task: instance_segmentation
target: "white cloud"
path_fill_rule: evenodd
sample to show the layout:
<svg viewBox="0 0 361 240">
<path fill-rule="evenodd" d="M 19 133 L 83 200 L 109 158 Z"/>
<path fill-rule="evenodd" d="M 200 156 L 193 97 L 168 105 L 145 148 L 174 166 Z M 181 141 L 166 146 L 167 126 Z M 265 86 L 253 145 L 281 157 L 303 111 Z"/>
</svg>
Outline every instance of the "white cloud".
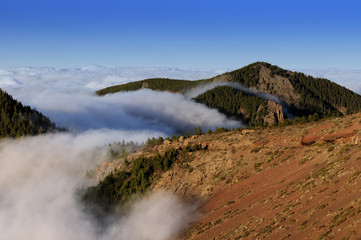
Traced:
<svg viewBox="0 0 361 240">
<path fill-rule="evenodd" d="M 47 239 L 58 240 L 68 239 L 89 240 L 102 239 L 157 240 L 170 239 L 190 220 L 192 209 L 186 206 L 173 196 L 167 193 L 151 195 L 135 204 L 127 216 L 120 219 L 113 219 L 112 224 L 103 229 L 90 217 L 84 213 L 74 197 L 74 193 L 77 188 L 95 183 L 85 177 L 86 171 L 105 161 L 105 150 L 99 147 L 115 141 L 125 140 L 141 143 L 149 137 L 166 136 L 176 131 L 200 125 L 205 129 L 227 125 L 231 127 L 238 127 L 240 123 L 228 119 L 216 111 L 194 102 L 184 96 L 147 90 L 125 93 L 120 93 L 99 97 L 94 94 L 94 89 L 151 77 L 164 77 L 194 79 L 210 77 L 215 74 L 208 72 L 162 68 L 107 68 L 96 66 L 91 66 L 80 69 L 26 68 L 0 70 L 0 87 L 25 104 L 36 108 L 47 115 L 60 126 L 73 128 L 75 133 L 60 133 L 24 138 L 17 140 L 4 140 L 0 142 L 0 225 L 1 239 L 7 240 L 18 239 Z"/>
<path fill-rule="evenodd" d="M 217 126 L 239 127 L 240 123 L 228 119 L 217 111 L 196 103 L 180 95 L 171 94 L 166 92 L 156 92 L 148 90 L 142 90 L 134 92 L 120 93 L 99 97 L 94 94 L 94 89 L 88 88 L 96 86 L 102 87 L 129 81 L 135 78 L 141 79 L 154 76 L 181 78 L 186 77 L 191 79 L 212 76 L 212 73 L 192 70 L 182 70 L 171 68 L 107 68 L 95 66 L 77 69 L 31 68 L 9 69 L 0 76 L 0 86 L 22 102 L 35 108 L 47 115 L 59 126 L 81 131 L 89 129 L 98 129 L 105 128 L 112 129 L 153 130 L 162 132 L 168 135 L 175 133 L 182 133 L 189 129 L 199 126 L 206 130 L 213 129 Z M 7 84 L 9 78 L 16 78 L 23 84 Z"/>
<path fill-rule="evenodd" d="M 153 78 L 160 77 L 182 79 L 193 80 L 207 78 L 211 77 L 215 74 L 214 71 L 208 71 L 193 69 L 183 69 L 159 67 L 106 67 L 98 66 L 94 65 L 81 68 L 71 68 L 67 69 L 51 68 L 11 68 L 0 70 L 0 87 L 2 84 L 5 77 L 15 78 L 19 81 L 27 85 L 40 86 L 38 85 L 56 88 L 71 87 L 92 88 L 90 89 L 95 90 L 113 85 L 126 83 L 131 81 L 142 80 L 148 78 Z"/>
<path fill-rule="evenodd" d="M 150 137 L 170 135 L 173 131 L 199 125 L 205 129 L 217 126 L 239 127 L 239 122 L 229 120 L 223 115 L 202 105 L 195 103 L 185 96 L 147 90 L 97 97 L 93 92 L 97 89 L 111 85 L 153 77 L 164 77 L 184 79 L 200 79 L 214 76 L 213 71 L 183 70 L 172 68 L 130 68 L 89 66 L 84 68 L 74 69 L 34 68 L 17 68 L 0 70 L 0 86 L 22 102 L 36 108 L 48 115 L 60 126 L 70 127 L 77 130 L 77 134 L 63 133 L 24 138 L 17 140 L 4 140 L 0 142 L 0 227 L 1 239 L 7 240 L 18 239 L 46 239 L 59 240 L 68 239 L 89 240 L 102 239 L 158 240 L 171 239 L 190 219 L 192 209 L 182 204 L 173 196 L 166 193 L 155 195 L 137 203 L 126 218 L 115 220 L 111 226 L 102 232 L 97 231 L 100 227 L 80 209 L 73 193 L 77 188 L 95 183 L 85 177 L 86 170 L 92 169 L 105 160 L 105 150 L 97 147 L 119 140 L 141 142 Z M 361 89 L 359 82 L 360 71 L 351 72 L 335 70 L 316 74 L 316 76 L 326 77 L 352 89 Z"/>
<path fill-rule="evenodd" d="M 82 211 L 74 194 L 76 189 L 95 182 L 86 178 L 86 169 L 92 169 L 98 164 L 105 160 L 105 151 L 99 148 L 94 152 L 94 147 L 100 144 L 104 144 L 110 140 L 99 132 L 93 131 L 75 135 L 67 133 L 44 135 L 36 137 L 29 137 L 18 140 L 8 140 L 0 142 L 0 231 L 2 240 L 61 240 L 65 239 L 92 240 L 100 239 L 104 240 L 117 239 L 142 240 L 156 240 L 169 239 L 188 223 L 192 214 L 192 209 L 184 205 L 175 197 L 170 194 L 164 193 L 153 195 L 135 204 L 130 212 L 126 217 L 114 219 L 110 225 L 104 228 Z M 139 135 L 135 132 L 128 132 L 118 136 L 129 137 L 141 141 L 145 139 L 145 135 Z"/>
</svg>

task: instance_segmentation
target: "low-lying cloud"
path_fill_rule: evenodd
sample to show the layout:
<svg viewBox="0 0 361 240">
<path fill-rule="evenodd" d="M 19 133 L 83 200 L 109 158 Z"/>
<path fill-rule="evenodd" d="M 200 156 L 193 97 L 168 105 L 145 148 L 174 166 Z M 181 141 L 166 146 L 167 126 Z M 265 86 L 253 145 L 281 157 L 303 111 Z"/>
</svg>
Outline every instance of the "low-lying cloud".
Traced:
<svg viewBox="0 0 361 240">
<path fill-rule="evenodd" d="M 76 189 L 96 184 L 95 180 L 86 177 L 87 170 L 92 170 L 106 160 L 106 150 L 104 146 L 115 141 L 125 140 L 140 143 L 146 141 L 147 137 L 169 136 L 173 133 L 197 126 L 201 126 L 205 129 L 220 126 L 239 127 L 239 122 L 230 120 L 218 112 L 196 103 L 181 95 L 145 90 L 126 93 L 120 93 L 99 97 L 94 94 L 94 89 L 133 80 L 132 77 L 143 78 L 159 76 L 159 69 L 155 69 L 151 74 L 143 72 L 142 77 L 125 72 L 121 73 L 96 68 L 86 69 L 35 69 L 29 68 L 4 70 L 0 70 L 0 87 L 25 104 L 34 107 L 48 116 L 59 126 L 69 128 L 71 132 L 51 134 L 14 140 L 1 140 L 0 145 L 0 225 L 1 239 L 7 240 L 20 239 L 40 240 L 44 239 L 61 240 L 65 239 L 92 240 L 126 239 L 133 240 L 164 240 L 173 238 L 191 219 L 193 209 L 183 204 L 174 196 L 168 193 L 151 194 L 134 205 L 126 216 L 112 220 L 110 225 L 105 228 L 83 211 L 75 195 Z M 174 73 L 163 77 L 182 77 Z M 163 70 L 167 72 L 180 72 L 177 70 Z"/>
<path fill-rule="evenodd" d="M 44 67 L 40 67 L 36 68 L 32 67 L 0 69 L 0 85 L 23 85 L 46 86 L 56 88 L 86 88 L 96 90 L 113 85 L 126 83 L 132 81 L 142 80 L 148 78 L 155 78 L 160 77 L 193 80 L 208 78 L 223 72 L 224 70 L 209 71 L 193 69 L 186 69 L 159 67 L 106 67 L 93 65 L 80 68 L 69 68 L 65 69 Z"/>
<path fill-rule="evenodd" d="M 82 211 L 74 192 L 79 188 L 94 184 L 93 179 L 86 178 L 86 171 L 93 168 L 105 160 L 106 150 L 98 148 L 94 152 L 94 147 L 99 145 L 101 141 L 108 141 L 109 139 L 98 140 L 96 133 L 89 132 L 78 135 L 66 133 L 60 134 L 51 134 L 34 137 L 29 137 L 18 140 L 5 140 L 0 143 L 0 231 L 2 240 L 43 240 L 62 240 L 67 239 L 88 240 L 109 239 L 146 240 L 163 240 L 170 239 L 189 222 L 192 209 L 182 203 L 174 196 L 168 193 L 160 193 L 151 195 L 135 204 L 127 216 L 113 220 L 110 226 L 100 232 L 98 223 Z M 124 135 L 133 136 L 133 140 L 143 141 L 145 136 L 129 132 Z"/>
<path fill-rule="evenodd" d="M 248 94 L 259 97 L 260 98 L 273 101 L 282 106 L 284 112 L 287 117 L 292 118 L 294 117 L 292 113 L 291 113 L 287 104 L 279 99 L 278 97 L 272 94 L 268 93 L 261 92 L 256 89 L 246 87 L 238 83 L 232 82 L 211 82 L 213 83 L 204 84 L 192 89 L 185 93 L 186 98 L 193 98 L 207 91 L 219 86 L 227 86 L 241 91 Z"/>
<path fill-rule="evenodd" d="M 101 68 L 100 70 L 93 70 L 95 76 L 90 76 L 87 70 L 74 70 L 34 69 L 16 70 L 0 73 L 0 86 L 25 104 L 35 107 L 53 120 L 58 126 L 67 128 L 77 131 L 82 131 L 90 129 L 97 129 L 148 130 L 159 131 L 167 135 L 175 133 L 183 133 L 188 129 L 200 126 L 204 129 L 213 129 L 217 126 L 240 127 L 240 122 L 227 119 L 224 115 L 215 110 L 206 107 L 180 95 L 171 94 L 166 92 L 156 92 L 146 89 L 133 92 L 123 92 L 99 97 L 94 94 L 94 89 L 89 89 L 89 83 L 95 81 L 98 76 L 105 73 L 109 74 L 100 79 L 98 84 L 108 84 L 110 73 Z M 113 69 L 125 82 L 135 76 L 124 70 L 123 75 Z M 197 76 L 203 75 L 197 71 L 183 71 L 185 74 L 168 74 L 174 77 L 188 76 L 192 72 Z M 140 75 L 144 77 L 149 77 L 159 73 L 160 69 L 156 69 L 146 75 L 145 70 Z M 6 84 L 10 82 L 10 77 L 22 83 Z M 70 78 L 73 73 L 75 78 Z M 89 79 L 85 80 L 86 75 Z M 183 72 L 179 70 L 175 72 Z"/>
<path fill-rule="evenodd" d="M 153 77 L 165 77 L 183 79 L 196 79 L 207 78 L 215 75 L 213 71 L 183 70 L 172 68 L 127 68 L 91 66 L 77 69 L 31 68 L 0 69 L 0 87 L 25 104 L 36 108 L 51 118 L 58 126 L 73 129 L 72 133 L 59 133 L 18 139 L 0 141 L 0 239 L 9 240 L 18 239 L 61 240 L 65 239 L 92 240 L 126 239 L 131 240 L 161 240 L 170 239 L 191 220 L 192 208 L 183 204 L 174 196 L 168 193 L 151 194 L 146 198 L 136 203 L 127 216 L 113 220 L 111 225 L 99 232 L 99 224 L 81 210 L 75 196 L 76 189 L 95 184 L 94 180 L 86 177 L 87 170 L 91 170 L 106 160 L 106 149 L 101 147 L 111 142 L 123 140 L 141 143 L 149 137 L 169 136 L 173 133 L 200 126 L 204 130 L 218 126 L 239 127 L 240 122 L 228 119 L 217 111 L 206 107 L 191 100 L 195 95 L 215 87 L 215 85 L 203 86 L 185 95 L 156 92 L 145 89 L 134 92 L 120 93 L 99 97 L 94 94 L 94 90 L 116 84 Z M 237 86 L 232 86 L 238 89 L 248 91 Z"/>
</svg>

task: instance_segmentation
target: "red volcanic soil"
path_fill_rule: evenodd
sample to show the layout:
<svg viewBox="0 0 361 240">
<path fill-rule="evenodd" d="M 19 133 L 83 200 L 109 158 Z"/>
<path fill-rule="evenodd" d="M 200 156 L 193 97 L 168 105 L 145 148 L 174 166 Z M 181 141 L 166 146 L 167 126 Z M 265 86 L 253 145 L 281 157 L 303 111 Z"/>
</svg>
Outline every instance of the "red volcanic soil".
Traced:
<svg viewBox="0 0 361 240">
<path fill-rule="evenodd" d="M 181 239 L 323 239 L 361 239 L 361 145 L 358 145 L 361 134 L 361 115 L 352 116 L 315 123 L 291 127 L 285 129 L 281 128 L 261 131 L 257 134 L 259 141 L 255 141 L 253 146 L 260 146 L 259 155 L 252 155 L 254 159 L 272 151 L 283 151 L 262 164 L 262 168 L 250 173 L 248 178 L 233 182 L 208 197 L 200 209 L 201 217 L 182 234 Z M 252 151 L 243 150 L 243 157 L 250 155 Z M 293 139 L 300 139 L 299 144 L 295 144 Z M 294 134 L 288 134 L 293 127 Z"/>
<path fill-rule="evenodd" d="M 293 239 L 361 239 L 361 113 L 345 117 L 329 119 L 307 124 L 261 129 L 246 129 L 180 139 L 175 141 L 166 141 L 162 144 L 127 157 L 129 162 L 140 154 L 149 155 L 162 152 L 169 148 L 184 148 L 189 145 L 201 145 L 202 149 L 183 154 L 173 167 L 161 175 L 151 186 L 152 191 L 169 190 L 185 200 L 196 200 L 201 203 L 199 210 L 200 216 L 177 239 Z M 123 161 L 117 161 L 103 167 L 103 172 L 119 165 Z"/>
</svg>

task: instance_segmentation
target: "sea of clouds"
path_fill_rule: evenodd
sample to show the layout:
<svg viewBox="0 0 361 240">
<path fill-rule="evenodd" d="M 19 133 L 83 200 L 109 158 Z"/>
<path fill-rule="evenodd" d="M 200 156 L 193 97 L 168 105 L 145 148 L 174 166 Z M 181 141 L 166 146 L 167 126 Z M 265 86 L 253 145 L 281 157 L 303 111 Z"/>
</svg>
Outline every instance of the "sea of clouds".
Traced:
<svg viewBox="0 0 361 240">
<path fill-rule="evenodd" d="M 82 68 L 67 69 L 49 68 L 12 68 L 0 70 L 0 88 L 8 92 L 16 99 L 40 111 L 51 118 L 58 126 L 68 128 L 70 132 L 51 134 L 14 140 L 0 140 L 0 238 L 5 240 L 22 239 L 58 240 L 68 239 L 91 240 L 96 239 L 163 240 L 170 239 L 189 223 L 194 215 L 194 208 L 183 203 L 170 193 L 161 193 L 151 194 L 146 198 L 137 202 L 126 216 L 113 219 L 106 229 L 101 229 L 97 222 L 84 213 L 75 196 L 76 189 L 96 184 L 94 180 L 86 177 L 87 170 L 91 170 L 106 160 L 106 145 L 114 141 L 126 140 L 141 143 L 149 137 L 167 136 L 200 126 L 205 130 L 218 126 L 239 127 L 240 122 L 227 118 L 217 111 L 196 103 L 190 99 L 198 94 L 216 86 L 216 85 L 201 86 L 185 95 L 157 92 L 145 89 L 134 92 L 120 93 L 99 97 L 94 94 L 95 90 L 112 85 L 155 77 L 164 77 L 182 79 L 201 79 L 211 77 L 224 71 L 204 71 L 192 69 L 112 67 L 90 66 Z M 328 78 L 357 92 L 361 93 L 361 71 L 322 71 L 308 70 L 308 74 Z M 269 99 L 273 96 L 262 96 Z"/>
<path fill-rule="evenodd" d="M 82 131 L 92 129 L 150 130 L 159 131 L 167 135 L 174 133 L 181 133 L 199 126 L 206 130 L 213 129 L 217 126 L 238 127 L 241 123 L 227 119 L 224 115 L 195 102 L 182 95 L 165 92 L 156 92 L 146 89 L 134 92 L 112 94 L 101 97 L 95 96 L 95 91 L 108 86 L 125 83 L 136 80 L 155 77 L 164 77 L 182 79 L 200 79 L 210 77 L 218 73 L 217 71 L 183 70 L 175 68 L 129 68 L 91 66 L 86 68 L 72 69 L 38 68 L 19 68 L 0 70 L 0 87 L 25 104 L 33 107 L 50 117 L 59 127 L 65 127 L 75 131 Z"/>
<path fill-rule="evenodd" d="M 196 79 L 210 77 L 216 73 L 196 70 L 182 70 L 171 68 L 127 68 L 91 66 L 77 69 L 34 68 L 0 69 L 0 87 L 22 103 L 35 108 L 51 118 L 58 126 L 68 128 L 70 132 L 51 134 L 14 140 L 0 140 L 0 227 L 1 239 L 7 240 L 20 239 L 53 239 L 106 240 L 111 239 L 148 240 L 165 240 L 173 237 L 191 221 L 194 214 L 194 208 L 183 203 L 170 193 L 155 193 L 135 203 L 127 215 L 113 219 L 105 228 L 83 211 L 75 195 L 77 189 L 96 184 L 94 180 L 86 177 L 86 172 L 106 161 L 106 145 L 115 141 L 125 140 L 140 143 L 151 137 L 166 136 L 199 126 L 206 129 L 218 126 L 239 127 L 239 122 L 228 119 L 217 111 L 196 103 L 188 97 L 162 92 L 155 92 L 146 89 L 134 92 L 113 94 L 102 97 L 95 96 L 94 91 L 107 86 L 154 77 L 164 77 L 184 79 Z"/>
<path fill-rule="evenodd" d="M 34 137 L 29 137 L 17 140 L 9 140 L 0 142 L 0 160 L 1 164 L 0 185 L 0 240 L 62 240 L 66 239 L 93 240 L 127 239 L 132 240 L 163 240 L 170 239 L 190 221 L 193 214 L 191 207 L 186 205 L 169 193 L 155 193 L 135 203 L 127 215 L 112 219 L 106 228 L 92 217 L 86 214 L 77 199 L 75 192 L 79 188 L 95 184 L 94 179 L 88 179 L 85 173 L 89 169 L 93 169 L 104 161 L 106 152 L 96 147 L 102 143 L 102 139 L 97 139 L 92 136 L 95 132 L 86 132 L 76 135 L 69 133 L 50 134 Z M 125 132 L 120 134 L 128 139 L 138 140 L 145 137 L 138 134 L 129 135 Z"/>
</svg>

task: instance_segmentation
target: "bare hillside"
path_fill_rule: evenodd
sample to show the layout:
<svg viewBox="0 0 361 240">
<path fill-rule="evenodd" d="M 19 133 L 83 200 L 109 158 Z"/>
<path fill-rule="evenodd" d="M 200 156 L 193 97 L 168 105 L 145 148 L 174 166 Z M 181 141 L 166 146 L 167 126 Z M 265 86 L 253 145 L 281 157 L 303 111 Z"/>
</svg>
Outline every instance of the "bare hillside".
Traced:
<svg viewBox="0 0 361 240">
<path fill-rule="evenodd" d="M 186 200 L 195 200 L 201 203 L 201 217 L 181 235 L 179 239 L 348 239 L 358 239 L 361 235 L 361 124 L 361 113 L 345 117 L 330 119 L 308 124 L 255 130 L 243 129 L 208 135 L 196 136 L 172 142 L 168 141 L 138 154 L 152 155 L 170 148 L 183 148 L 190 145 L 202 145 L 202 150 L 188 153 L 169 170 L 161 175 L 152 185 L 152 191 L 166 189 Z M 117 166 L 122 167 L 122 159 L 102 166 L 97 172 L 101 175 Z"/>
</svg>

